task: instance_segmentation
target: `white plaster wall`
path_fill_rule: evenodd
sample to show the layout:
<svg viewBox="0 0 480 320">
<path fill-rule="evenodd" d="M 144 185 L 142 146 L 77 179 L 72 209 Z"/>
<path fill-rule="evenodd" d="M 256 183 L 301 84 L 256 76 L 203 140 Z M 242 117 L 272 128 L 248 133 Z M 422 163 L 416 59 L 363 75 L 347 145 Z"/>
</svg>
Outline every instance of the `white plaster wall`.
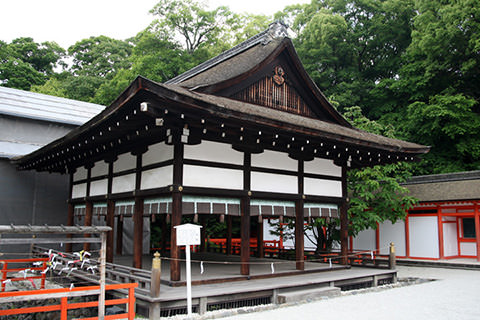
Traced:
<svg viewBox="0 0 480 320">
<path fill-rule="evenodd" d="M 169 166 L 163 167 L 145 171 L 142 172 L 141 187 L 142 190 L 156 188 L 163 187 L 173 184 L 173 166 Z"/>
<path fill-rule="evenodd" d="M 298 161 L 290 158 L 287 153 L 278 152 L 269 150 L 265 150 L 263 153 L 257 154 L 251 154 L 251 163 L 253 167 L 260 167 L 274 169 L 279 169 L 292 171 L 297 172 L 298 170 Z"/>
<path fill-rule="evenodd" d="M 167 145 L 163 142 L 152 145 L 150 145 L 147 152 L 142 155 L 142 165 L 145 166 L 151 164 L 159 163 L 164 161 L 173 159 L 173 146 Z"/>
<path fill-rule="evenodd" d="M 73 182 L 81 180 L 88 178 L 87 177 L 88 170 L 83 167 L 80 167 L 76 169 L 76 171 L 73 176 Z"/>
<path fill-rule="evenodd" d="M 311 161 L 304 161 L 304 169 L 305 173 L 309 173 L 326 175 L 338 177 L 341 177 L 341 171 L 342 173 L 341 167 L 334 164 L 333 160 L 317 158 L 315 158 Z"/>
<path fill-rule="evenodd" d="M 437 216 L 417 217 L 409 216 L 409 233 L 410 255 L 411 257 L 426 258 L 439 258 L 438 226 Z"/>
<path fill-rule="evenodd" d="M 85 197 L 86 195 L 86 188 L 87 184 L 86 183 L 82 183 L 82 184 L 73 185 L 72 190 L 72 198 L 76 198 Z"/>
<path fill-rule="evenodd" d="M 127 174 L 129 175 L 117 176 L 119 177 L 114 177 L 112 183 L 112 193 L 117 193 L 133 191 L 135 190 L 135 174 Z"/>
<path fill-rule="evenodd" d="M 340 197 L 342 196 L 342 188 L 341 181 L 325 180 L 322 179 L 304 178 L 304 194 L 323 196 Z"/>
<path fill-rule="evenodd" d="M 220 188 L 240 190 L 243 189 L 243 171 L 239 170 L 217 168 L 200 166 L 184 165 L 183 172 L 183 186 L 203 187 Z"/>
<path fill-rule="evenodd" d="M 405 225 L 404 221 L 397 221 L 394 225 L 390 221 L 386 221 L 379 226 L 379 238 L 380 254 L 389 254 L 389 247 L 391 242 L 393 242 L 395 247 L 396 255 L 399 256 L 406 256 L 406 248 L 405 229 Z"/>
<path fill-rule="evenodd" d="M 376 239 L 375 230 L 371 229 L 367 229 L 367 230 L 360 231 L 357 236 L 353 238 L 353 249 L 356 250 L 376 250 Z"/>
<path fill-rule="evenodd" d="M 222 143 L 208 141 L 204 141 L 198 145 L 185 145 L 184 150 L 184 159 L 191 159 L 225 163 L 243 165 L 243 153 L 232 149 L 231 145 Z"/>
<path fill-rule="evenodd" d="M 475 256 L 477 255 L 476 244 L 475 242 L 461 242 L 460 245 L 460 251 L 462 256 Z"/>
<path fill-rule="evenodd" d="M 91 176 L 94 177 L 105 175 L 109 174 L 108 173 L 108 164 L 103 161 L 97 161 L 94 166 L 91 170 Z"/>
<path fill-rule="evenodd" d="M 106 195 L 108 190 L 108 180 L 106 179 L 102 179 L 104 180 L 93 181 L 91 182 L 90 187 L 90 196 L 102 195 Z"/>
<path fill-rule="evenodd" d="M 291 176 L 275 174 L 256 172 L 251 172 L 251 189 L 257 191 L 288 193 L 294 194 L 298 193 L 298 178 L 295 176 Z"/>
<path fill-rule="evenodd" d="M 458 256 L 458 252 L 457 231 L 457 223 L 443 223 L 443 239 L 444 255 L 445 257 L 454 256 Z"/>
<path fill-rule="evenodd" d="M 125 153 L 123 154 L 118 156 L 118 158 L 114 163 L 114 170 L 113 168 L 114 173 L 130 169 L 132 169 L 136 168 L 136 156 L 134 156 L 130 153 Z"/>
</svg>

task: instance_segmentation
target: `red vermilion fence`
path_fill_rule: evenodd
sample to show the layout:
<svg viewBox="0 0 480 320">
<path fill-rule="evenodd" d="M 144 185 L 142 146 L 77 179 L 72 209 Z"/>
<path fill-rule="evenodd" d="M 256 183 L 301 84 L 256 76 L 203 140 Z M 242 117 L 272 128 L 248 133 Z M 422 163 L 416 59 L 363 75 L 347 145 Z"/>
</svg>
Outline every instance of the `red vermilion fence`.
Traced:
<svg viewBox="0 0 480 320">
<path fill-rule="evenodd" d="M 93 295 L 98 295 L 100 292 L 100 286 L 88 286 L 69 289 L 69 288 L 23 291 L 0 292 L 0 303 L 4 303 L 47 299 L 56 298 L 60 298 L 60 304 L 49 305 L 45 306 L 31 307 L 3 310 L 0 310 L 0 316 L 8 315 L 25 314 L 44 312 L 60 311 L 61 316 L 60 320 L 67 320 L 67 316 L 68 310 L 98 307 L 99 301 L 75 303 L 69 303 L 67 298 L 71 297 Z M 127 283 L 125 284 L 114 284 L 105 286 L 105 291 L 113 290 L 128 289 L 128 296 L 125 298 L 118 298 L 105 300 L 105 306 L 120 305 L 127 305 L 127 310 L 125 313 L 113 315 L 107 315 L 103 318 L 107 320 L 114 319 L 126 319 L 133 320 L 135 317 L 135 296 L 134 291 L 138 284 L 136 283 Z M 99 317 L 90 317 L 76 320 L 97 320 Z"/>
<path fill-rule="evenodd" d="M 45 284 L 46 274 L 44 273 L 40 275 L 27 275 L 26 272 L 27 270 L 36 271 L 41 271 L 46 269 L 46 266 L 49 259 L 47 258 L 29 258 L 25 259 L 6 259 L 0 260 L 0 264 L 3 264 L 1 271 L 1 291 L 4 292 L 5 290 L 7 280 L 14 281 L 21 281 L 28 280 L 33 281 L 33 279 L 41 279 L 41 283 L 40 288 L 44 290 Z M 18 265 L 19 264 L 31 263 L 35 263 L 40 261 L 43 265 L 36 267 L 29 267 L 27 268 L 23 267 L 19 267 L 11 268 L 12 264 Z M 23 271 L 25 275 L 24 277 L 20 277 L 8 278 L 8 273 L 20 272 Z"/>
</svg>

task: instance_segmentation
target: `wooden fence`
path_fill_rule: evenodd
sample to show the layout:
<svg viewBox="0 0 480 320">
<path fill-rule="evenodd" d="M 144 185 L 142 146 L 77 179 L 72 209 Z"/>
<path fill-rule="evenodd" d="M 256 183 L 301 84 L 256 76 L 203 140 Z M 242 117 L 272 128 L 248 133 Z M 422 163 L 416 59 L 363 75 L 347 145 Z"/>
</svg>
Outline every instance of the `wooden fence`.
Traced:
<svg viewBox="0 0 480 320">
<path fill-rule="evenodd" d="M 31 281 L 34 288 L 33 279 L 41 279 L 40 289 L 45 289 L 45 284 L 46 274 L 41 272 L 41 275 L 27 275 L 28 271 L 40 271 L 45 270 L 47 264 L 48 258 L 28 258 L 26 259 L 6 259 L 0 260 L 0 264 L 2 264 L 1 275 L 1 291 L 4 292 L 8 281 L 22 281 L 26 280 Z M 22 277 L 10 277 L 9 279 L 8 273 L 15 273 L 23 272 L 24 276 Z M 34 266 L 27 268 L 23 267 L 24 263 L 29 263 L 38 264 L 38 266 Z M 12 268 L 12 264 L 17 266 Z M 19 264 L 23 265 L 20 267 L 17 265 Z"/>
<path fill-rule="evenodd" d="M 0 310 L 0 316 L 6 316 L 22 314 L 30 314 L 35 313 L 60 311 L 60 320 L 67 320 L 68 311 L 76 309 L 98 307 L 99 301 L 82 302 L 72 303 L 68 301 L 68 298 L 81 296 L 100 295 L 100 286 L 89 286 L 87 287 L 51 289 L 23 291 L 0 292 L 0 302 L 5 303 L 24 302 L 34 300 L 52 299 L 53 298 L 60 299 L 60 303 L 51 305 Z M 126 319 L 133 320 L 135 317 L 135 296 L 134 291 L 137 286 L 137 283 L 129 283 L 125 284 L 105 285 L 105 291 L 127 289 L 129 295 L 125 298 L 117 298 L 105 300 L 105 306 L 122 305 L 126 305 L 128 310 L 124 313 L 104 316 L 103 319 Z M 89 318 L 83 318 L 77 320 L 95 320 L 100 317 L 91 317 Z"/>
</svg>

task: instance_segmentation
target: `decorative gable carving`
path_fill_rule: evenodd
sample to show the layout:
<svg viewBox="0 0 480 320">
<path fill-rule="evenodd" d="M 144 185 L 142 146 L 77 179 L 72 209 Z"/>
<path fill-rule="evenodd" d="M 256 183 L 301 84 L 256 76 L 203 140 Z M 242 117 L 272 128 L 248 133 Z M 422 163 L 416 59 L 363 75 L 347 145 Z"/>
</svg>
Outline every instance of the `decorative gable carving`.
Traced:
<svg viewBox="0 0 480 320">
<path fill-rule="evenodd" d="M 296 114 L 310 117 L 314 117 L 314 113 L 310 110 L 305 102 L 294 87 L 289 84 L 288 77 L 285 73 L 284 69 L 279 65 L 277 65 L 270 76 L 266 76 L 244 89 L 231 95 L 231 98 L 238 100 L 260 105 L 271 108 Z"/>
</svg>

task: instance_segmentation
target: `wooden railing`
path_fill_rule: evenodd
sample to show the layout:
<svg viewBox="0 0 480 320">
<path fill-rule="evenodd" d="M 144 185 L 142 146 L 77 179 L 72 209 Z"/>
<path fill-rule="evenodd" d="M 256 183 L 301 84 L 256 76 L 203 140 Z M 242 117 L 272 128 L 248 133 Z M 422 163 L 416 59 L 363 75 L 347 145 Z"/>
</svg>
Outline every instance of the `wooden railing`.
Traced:
<svg viewBox="0 0 480 320">
<path fill-rule="evenodd" d="M 98 307 L 99 301 L 81 302 L 74 303 L 68 302 L 68 298 L 81 296 L 100 295 L 100 286 L 89 286 L 86 287 L 51 289 L 23 291 L 0 292 L 0 303 L 7 303 L 22 302 L 34 300 L 40 300 L 56 298 L 61 300 L 59 304 L 31 307 L 17 308 L 4 310 L 0 310 L 0 316 L 6 316 L 22 314 L 28 314 L 44 312 L 60 311 L 60 320 L 67 320 L 67 315 L 69 310 Z M 105 285 L 105 291 L 116 290 L 128 290 L 128 296 L 125 298 L 105 299 L 105 306 L 120 305 L 127 305 L 127 311 L 123 313 L 114 315 L 108 315 L 103 318 L 107 320 L 112 319 L 126 319 L 133 320 L 135 317 L 135 296 L 134 291 L 138 283 L 128 283 L 124 284 Z M 83 318 L 78 320 L 95 320 L 99 317 Z"/>
<path fill-rule="evenodd" d="M 28 275 L 28 271 L 41 271 L 45 269 L 47 264 L 48 258 L 29 258 L 27 259 L 6 259 L 0 260 L 0 264 L 2 264 L 1 275 L 1 291 L 4 292 L 8 281 L 23 281 L 27 280 L 32 282 L 32 286 L 35 288 L 33 281 L 35 279 L 41 279 L 40 289 L 45 289 L 45 280 L 46 276 L 45 273 L 38 275 Z M 23 272 L 25 276 L 21 277 L 9 277 L 8 273 L 15 273 Z M 31 263 L 35 264 L 38 263 L 38 266 L 28 267 L 24 266 L 26 263 L 30 264 Z M 17 265 L 21 264 L 22 266 L 19 266 L 12 268 L 12 264 Z"/>
</svg>

